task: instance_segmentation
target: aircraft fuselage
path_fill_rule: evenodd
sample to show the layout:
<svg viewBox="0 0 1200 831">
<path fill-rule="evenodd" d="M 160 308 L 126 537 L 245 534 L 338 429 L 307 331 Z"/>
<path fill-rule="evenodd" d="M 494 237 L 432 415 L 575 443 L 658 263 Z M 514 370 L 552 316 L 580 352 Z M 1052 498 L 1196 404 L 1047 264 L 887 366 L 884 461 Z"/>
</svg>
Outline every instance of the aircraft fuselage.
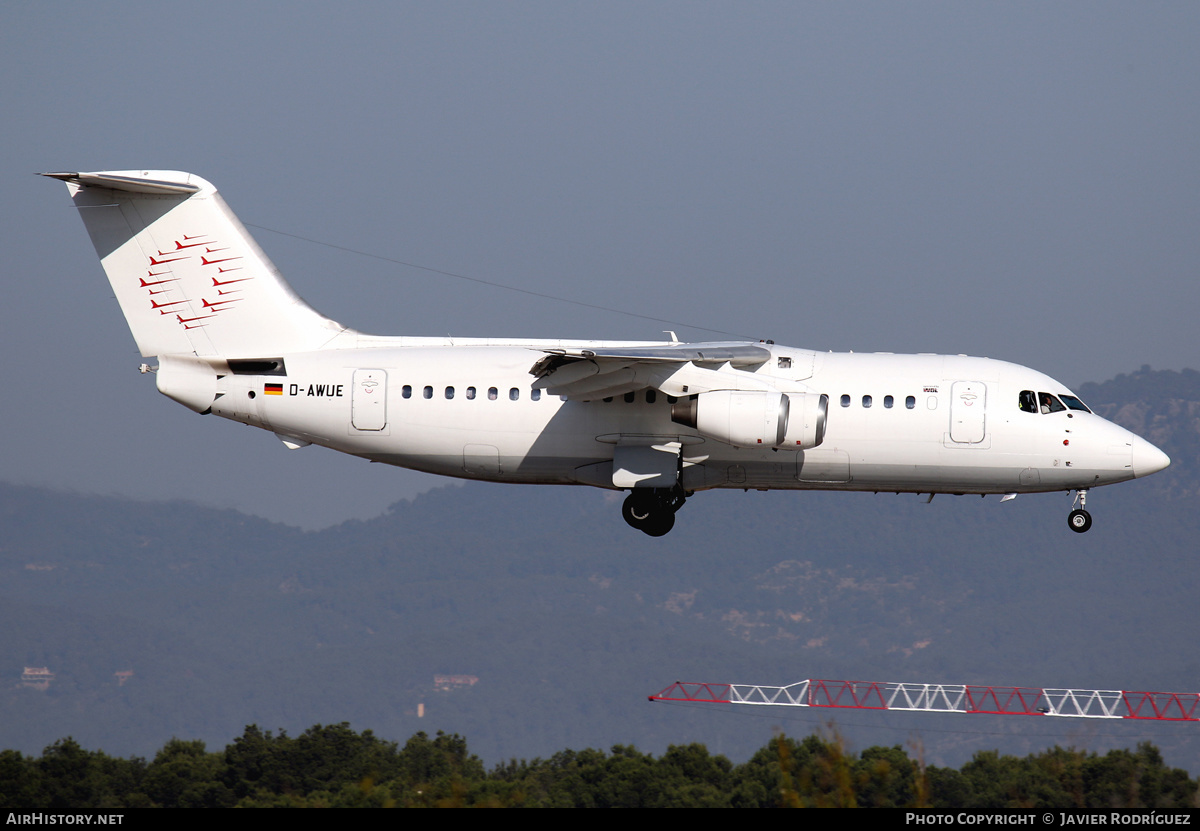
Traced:
<svg viewBox="0 0 1200 831">
<path fill-rule="evenodd" d="M 593 400 L 570 400 L 533 388 L 530 367 L 543 350 L 571 344 L 541 341 L 515 345 L 447 345 L 441 340 L 404 339 L 404 346 L 335 350 L 283 356 L 284 375 L 225 374 L 211 413 L 270 430 L 295 443 L 312 443 L 380 462 L 447 476 L 517 483 L 613 485 L 613 447 L 623 443 L 679 443 L 682 486 L 689 491 L 717 488 L 768 488 L 967 493 L 1018 493 L 1080 489 L 1123 481 L 1161 469 L 1164 456 L 1140 437 L 1086 410 L 1024 411 L 1019 408 L 1020 392 L 1069 396 L 1067 388 L 1040 372 L 1006 362 L 965 356 L 823 353 L 771 345 L 772 358 L 754 374 L 779 391 L 828 395 L 827 426 L 820 446 L 802 449 L 730 446 L 672 421 L 672 405 L 679 398 L 651 388 Z M 737 384 L 747 372 L 723 368 L 701 370 L 712 388 Z"/>
</svg>

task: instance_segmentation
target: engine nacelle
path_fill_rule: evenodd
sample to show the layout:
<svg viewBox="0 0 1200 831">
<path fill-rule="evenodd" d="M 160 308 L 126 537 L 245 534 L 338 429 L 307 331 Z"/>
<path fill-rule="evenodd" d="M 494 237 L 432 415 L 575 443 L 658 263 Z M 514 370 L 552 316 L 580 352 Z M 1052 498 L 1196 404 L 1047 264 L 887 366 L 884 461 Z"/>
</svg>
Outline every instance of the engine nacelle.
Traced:
<svg viewBox="0 0 1200 831">
<path fill-rule="evenodd" d="M 823 394 L 790 393 L 786 396 L 790 400 L 789 419 L 785 434 L 784 443 L 779 447 L 797 450 L 810 449 L 819 445 L 823 442 L 826 429 L 828 406 L 828 396 Z"/>
<path fill-rule="evenodd" d="M 817 446 L 824 438 L 827 409 L 827 396 L 759 391 L 718 390 L 691 396 L 674 404 L 671 409 L 672 421 L 695 429 L 702 435 L 739 447 L 767 446 L 780 448 L 805 449 Z"/>
<path fill-rule="evenodd" d="M 801 450 L 817 446 L 823 439 L 830 396 L 799 393 L 774 393 L 758 390 L 721 389 L 688 397 L 671 405 L 671 422 L 688 426 L 700 434 L 736 447 L 774 447 Z"/>
</svg>

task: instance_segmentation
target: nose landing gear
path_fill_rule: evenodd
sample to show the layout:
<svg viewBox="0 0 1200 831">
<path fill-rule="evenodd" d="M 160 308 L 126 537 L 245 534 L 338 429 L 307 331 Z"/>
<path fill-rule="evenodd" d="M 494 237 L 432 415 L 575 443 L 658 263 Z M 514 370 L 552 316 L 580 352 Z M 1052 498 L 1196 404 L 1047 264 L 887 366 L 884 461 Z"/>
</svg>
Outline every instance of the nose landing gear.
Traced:
<svg viewBox="0 0 1200 831">
<path fill-rule="evenodd" d="M 1087 489 L 1081 489 L 1076 492 L 1076 497 L 1072 504 L 1078 503 L 1080 507 L 1071 511 L 1068 516 L 1068 525 L 1071 530 L 1079 533 L 1083 533 L 1089 530 L 1092 525 L 1092 519 L 1089 513 L 1085 508 L 1086 504 L 1086 497 Z"/>
<path fill-rule="evenodd" d="M 634 489 L 622 504 L 622 516 L 629 525 L 651 536 L 657 537 L 665 535 L 673 528 L 675 521 L 675 514 L 683 505 L 687 496 L 680 486 L 672 488 L 654 488 Z"/>
</svg>

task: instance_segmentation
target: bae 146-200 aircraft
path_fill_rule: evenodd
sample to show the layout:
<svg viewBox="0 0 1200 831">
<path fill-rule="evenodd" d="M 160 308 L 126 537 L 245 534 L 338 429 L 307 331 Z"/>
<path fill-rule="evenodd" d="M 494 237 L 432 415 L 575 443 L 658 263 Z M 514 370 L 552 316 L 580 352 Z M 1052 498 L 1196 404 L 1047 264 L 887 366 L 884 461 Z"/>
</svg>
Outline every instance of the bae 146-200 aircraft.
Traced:
<svg viewBox="0 0 1200 831">
<path fill-rule="evenodd" d="M 654 537 L 668 533 L 686 499 L 698 491 L 720 488 L 877 491 L 984 495 L 1076 491 L 1067 525 L 1078 533 L 1091 528 L 1085 497 L 1090 488 L 1153 474 L 1171 462 L 1156 446 L 1095 414 L 1063 385 L 1038 371 L 996 360 L 963 356 L 826 353 L 759 342 L 631 342 L 385 337 L 363 334 L 320 315 L 295 294 L 210 183 L 194 175 L 172 170 L 44 173 L 67 184 L 143 357 L 155 357 L 158 391 L 198 413 L 216 415 L 271 431 L 290 449 L 315 444 L 378 462 L 459 478 L 515 483 L 586 485 L 628 491 L 621 513 L 630 525 Z"/>
</svg>

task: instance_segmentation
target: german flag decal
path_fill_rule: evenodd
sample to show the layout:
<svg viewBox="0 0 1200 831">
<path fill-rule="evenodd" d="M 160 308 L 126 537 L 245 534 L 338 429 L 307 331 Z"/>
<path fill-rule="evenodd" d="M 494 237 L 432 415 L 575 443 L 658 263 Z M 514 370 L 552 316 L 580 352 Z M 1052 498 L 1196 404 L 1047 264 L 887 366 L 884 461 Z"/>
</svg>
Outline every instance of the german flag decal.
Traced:
<svg viewBox="0 0 1200 831">
<path fill-rule="evenodd" d="M 283 395 L 283 384 L 265 383 L 263 391 L 265 395 Z"/>
</svg>

